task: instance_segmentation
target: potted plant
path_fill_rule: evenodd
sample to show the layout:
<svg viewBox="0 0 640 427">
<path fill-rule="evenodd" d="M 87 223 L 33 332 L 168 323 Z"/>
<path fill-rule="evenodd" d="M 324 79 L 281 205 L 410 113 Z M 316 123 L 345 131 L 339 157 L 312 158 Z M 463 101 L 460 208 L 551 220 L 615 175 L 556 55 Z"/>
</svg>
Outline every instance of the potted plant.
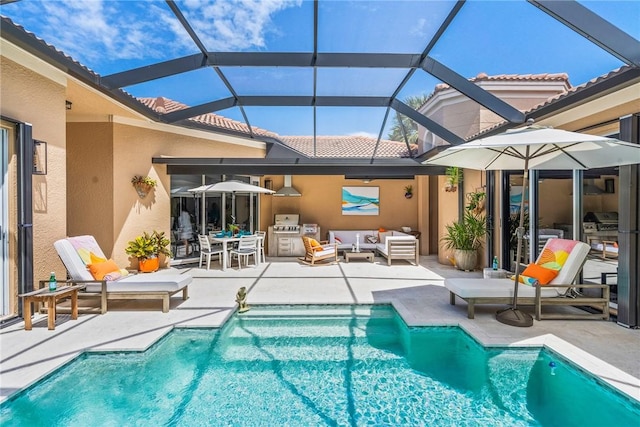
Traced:
<svg viewBox="0 0 640 427">
<path fill-rule="evenodd" d="M 409 199 L 412 198 L 413 193 L 413 189 L 412 185 L 406 185 L 408 186 L 404 187 L 405 193 L 405 198 Z"/>
<path fill-rule="evenodd" d="M 156 231 L 150 234 L 145 232 L 128 243 L 125 252 L 129 255 L 138 258 L 138 268 L 140 272 L 152 272 L 158 270 L 159 266 L 159 260 L 158 255 L 163 254 L 169 257 L 171 253 L 168 247 L 171 242 L 164 236 L 164 232 L 160 233 Z"/>
<path fill-rule="evenodd" d="M 453 192 L 457 191 L 457 187 L 459 183 L 463 180 L 462 170 L 458 167 L 446 167 L 445 173 L 447 180 L 445 187 L 445 191 L 449 192 Z"/>
<path fill-rule="evenodd" d="M 142 176 L 136 175 L 131 180 L 132 184 L 136 190 L 140 198 L 145 198 L 150 191 L 157 185 L 157 181 L 148 176 Z"/>
<path fill-rule="evenodd" d="M 466 209 L 462 220 L 446 225 L 446 233 L 441 240 L 444 244 L 445 248 L 453 251 L 453 255 L 455 262 L 457 268 L 461 270 L 474 270 L 477 264 L 477 250 L 481 248 L 488 230 L 484 216 L 475 214 Z"/>
<path fill-rule="evenodd" d="M 468 201 L 468 206 L 467 204 L 466 210 L 478 215 L 484 210 L 486 197 L 486 193 L 482 191 L 476 191 L 467 194 L 466 196 Z"/>
</svg>

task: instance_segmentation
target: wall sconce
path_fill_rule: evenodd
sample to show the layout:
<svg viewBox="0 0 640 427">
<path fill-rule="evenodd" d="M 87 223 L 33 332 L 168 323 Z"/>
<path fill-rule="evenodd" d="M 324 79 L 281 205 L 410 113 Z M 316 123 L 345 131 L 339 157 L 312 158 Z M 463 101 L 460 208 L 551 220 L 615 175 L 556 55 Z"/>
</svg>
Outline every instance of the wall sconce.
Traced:
<svg viewBox="0 0 640 427">
<path fill-rule="evenodd" d="M 32 174 L 37 175 L 47 175 L 47 143 L 43 141 L 33 140 L 33 167 Z"/>
<path fill-rule="evenodd" d="M 65 104 L 66 110 L 71 110 L 72 108 L 72 102 L 67 100 L 66 99 Z"/>
<path fill-rule="evenodd" d="M 271 179 L 265 179 L 264 182 L 264 188 L 268 189 L 269 190 L 273 190 L 273 183 Z"/>
</svg>

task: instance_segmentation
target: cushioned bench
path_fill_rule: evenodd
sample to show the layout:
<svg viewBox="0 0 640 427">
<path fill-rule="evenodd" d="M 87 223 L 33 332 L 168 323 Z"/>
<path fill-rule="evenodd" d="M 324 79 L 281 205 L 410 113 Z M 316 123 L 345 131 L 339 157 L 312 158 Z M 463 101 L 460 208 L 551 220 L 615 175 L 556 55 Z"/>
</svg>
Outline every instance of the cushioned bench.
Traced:
<svg viewBox="0 0 640 427">
<path fill-rule="evenodd" d="M 69 273 L 69 282 L 86 284 L 85 290 L 77 295 L 81 298 L 100 298 L 100 313 L 106 313 L 108 301 L 128 299 L 140 300 L 147 299 L 157 299 L 162 301 L 162 312 L 169 312 L 170 298 L 174 294 L 182 292 L 182 300 L 188 299 L 188 286 L 192 281 L 192 277 L 187 274 L 181 274 L 175 270 L 161 270 L 154 273 L 132 274 L 113 280 L 96 280 L 89 271 L 78 251 L 76 244 L 75 248 L 70 239 L 77 239 L 88 243 L 95 255 L 101 258 L 105 258 L 104 254 L 99 247 L 92 236 L 80 236 L 57 240 L 53 245 Z"/>
</svg>

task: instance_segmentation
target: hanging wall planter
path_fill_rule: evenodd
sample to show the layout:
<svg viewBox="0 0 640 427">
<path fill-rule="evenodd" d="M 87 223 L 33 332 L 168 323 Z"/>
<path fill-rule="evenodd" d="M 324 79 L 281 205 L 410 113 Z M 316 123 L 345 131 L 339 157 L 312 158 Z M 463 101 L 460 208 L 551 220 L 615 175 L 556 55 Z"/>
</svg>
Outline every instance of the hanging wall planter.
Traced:
<svg viewBox="0 0 640 427">
<path fill-rule="evenodd" d="M 141 199 L 144 199 L 149 193 L 156 185 L 156 181 L 148 176 L 137 176 L 137 175 L 132 178 L 131 182 L 135 189 Z"/>
<path fill-rule="evenodd" d="M 412 185 L 408 185 L 404 188 L 405 192 L 405 198 L 409 199 L 412 198 L 413 194 L 413 190 Z"/>
<path fill-rule="evenodd" d="M 445 172 L 446 178 L 447 176 L 447 181 L 444 188 L 446 192 L 456 192 L 459 183 L 461 183 L 463 178 L 462 173 L 462 169 L 455 167 L 447 167 Z"/>
</svg>

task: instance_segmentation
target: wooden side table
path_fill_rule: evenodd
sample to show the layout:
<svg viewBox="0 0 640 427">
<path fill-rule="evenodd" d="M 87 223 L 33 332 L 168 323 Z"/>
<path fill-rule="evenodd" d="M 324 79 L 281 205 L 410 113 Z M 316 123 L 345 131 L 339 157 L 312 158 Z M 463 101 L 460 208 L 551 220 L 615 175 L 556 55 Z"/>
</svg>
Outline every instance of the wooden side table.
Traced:
<svg viewBox="0 0 640 427">
<path fill-rule="evenodd" d="M 78 291 L 85 288 L 86 285 L 73 285 L 60 287 L 55 291 L 50 291 L 46 288 L 19 295 L 23 300 L 25 330 L 32 330 L 31 308 L 31 304 L 40 302 L 47 303 L 48 310 L 48 330 L 55 330 L 56 310 L 57 303 L 66 298 L 71 298 L 71 318 L 75 321 L 78 317 Z"/>
</svg>

